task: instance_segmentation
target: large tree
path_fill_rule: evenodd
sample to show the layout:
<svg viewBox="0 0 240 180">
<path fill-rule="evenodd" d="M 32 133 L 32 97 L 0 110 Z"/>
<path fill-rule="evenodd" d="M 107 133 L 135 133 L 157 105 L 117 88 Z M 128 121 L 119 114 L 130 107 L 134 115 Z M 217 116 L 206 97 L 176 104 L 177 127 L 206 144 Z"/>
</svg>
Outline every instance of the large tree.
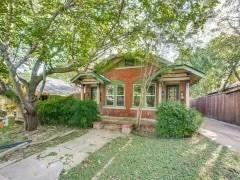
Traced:
<svg viewBox="0 0 240 180">
<path fill-rule="evenodd" d="M 36 130 L 38 123 L 35 106 L 36 98 L 36 89 L 39 83 L 49 75 L 56 73 L 64 73 L 76 70 L 80 67 L 86 66 L 85 71 L 90 64 L 115 51 L 120 52 L 130 48 L 134 49 L 147 47 L 143 42 L 156 45 L 160 42 L 170 41 L 173 42 L 177 41 L 186 34 L 187 29 L 195 29 L 201 26 L 207 18 L 212 8 L 216 3 L 216 0 L 200 0 L 196 1 L 186 0 L 175 1 L 175 0 L 160 1 L 142 0 L 111 0 L 107 1 L 103 0 L 56 0 L 52 1 L 46 0 L 2 0 L 0 3 L 0 63 L 4 62 L 9 76 L 10 85 L 4 81 L 0 81 L 0 93 L 3 94 L 10 91 L 12 95 L 16 97 L 24 116 L 26 130 Z M 22 75 L 27 72 L 29 74 L 27 77 Z"/>
<path fill-rule="evenodd" d="M 20 106 L 22 110 L 25 121 L 26 130 L 36 130 L 38 123 L 35 107 L 36 97 L 36 89 L 38 85 L 45 77 L 54 73 L 63 73 L 76 70 L 90 61 L 100 58 L 105 52 L 113 47 L 118 41 L 122 42 L 137 30 L 137 26 L 127 27 L 122 23 L 130 18 L 126 18 L 126 8 L 125 1 L 105 1 L 91 0 L 87 1 L 75 0 L 58 1 L 38 0 L 4 0 L 0 2 L 0 54 L 1 56 L 0 63 L 6 66 L 7 72 L 9 76 L 10 85 L 1 80 L 0 84 L 2 94 L 8 91 L 12 92 L 13 96 L 17 97 Z M 29 74 L 27 78 L 24 76 L 25 72 Z M 134 16 L 134 10 L 132 12 Z"/>
</svg>

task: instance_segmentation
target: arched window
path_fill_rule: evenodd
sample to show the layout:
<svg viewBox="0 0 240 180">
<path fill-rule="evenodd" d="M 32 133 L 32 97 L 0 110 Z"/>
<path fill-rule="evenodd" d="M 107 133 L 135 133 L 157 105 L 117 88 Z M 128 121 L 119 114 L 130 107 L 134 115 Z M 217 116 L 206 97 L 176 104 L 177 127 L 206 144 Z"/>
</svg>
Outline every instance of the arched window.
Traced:
<svg viewBox="0 0 240 180">
<path fill-rule="evenodd" d="M 106 86 L 106 105 L 109 106 L 124 106 L 125 104 L 125 100 L 124 100 L 125 95 L 125 91 L 124 86 L 122 83 L 113 83 Z"/>
</svg>

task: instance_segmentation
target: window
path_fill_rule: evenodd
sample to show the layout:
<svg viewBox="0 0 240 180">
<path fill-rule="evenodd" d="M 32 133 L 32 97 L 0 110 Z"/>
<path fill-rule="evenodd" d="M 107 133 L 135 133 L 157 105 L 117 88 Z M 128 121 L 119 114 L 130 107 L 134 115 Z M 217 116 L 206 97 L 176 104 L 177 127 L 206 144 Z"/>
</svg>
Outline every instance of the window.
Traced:
<svg viewBox="0 0 240 180">
<path fill-rule="evenodd" d="M 155 107 L 156 103 L 155 104 L 156 100 L 156 86 L 155 84 L 151 84 L 146 91 L 145 97 L 142 98 L 144 98 L 144 102 L 143 107 Z M 137 107 L 138 106 L 140 105 L 141 93 L 141 85 L 139 84 L 134 84 L 133 87 L 133 106 Z"/>
<path fill-rule="evenodd" d="M 106 87 L 106 105 L 109 106 L 124 106 L 124 86 L 121 84 L 111 84 Z"/>
<path fill-rule="evenodd" d="M 131 67 L 142 66 L 142 65 L 141 61 L 134 59 L 125 59 L 121 61 L 120 61 L 117 67 L 120 68 L 127 67 Z"/>
<path fill-rule="evenodd" d="M 167 88 L 167 101 L 178 101 L 179 97 L 179 86 L 177 85 L 168 85 Z"/>
<path fill-rule="evenodd" d="M 125 67 L 134 66 L 135 66 L 135 60 L 131 60 L 125 59 L 125 64 L 124 62 Z"/>
</svg>

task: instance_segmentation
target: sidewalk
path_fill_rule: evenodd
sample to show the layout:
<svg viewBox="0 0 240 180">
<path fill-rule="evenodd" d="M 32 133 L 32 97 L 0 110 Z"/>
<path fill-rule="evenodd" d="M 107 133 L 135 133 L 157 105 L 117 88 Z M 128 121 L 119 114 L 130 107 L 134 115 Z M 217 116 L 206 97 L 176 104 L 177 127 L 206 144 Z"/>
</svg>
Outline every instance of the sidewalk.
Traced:
<svg viewBox="0 0 240 180">
<path fill-rule="evenodd" d="M 79 164 L 88 157 L 90 153 L 92 153 L 96 151 L 112 140 L 122 135 L 118 132 L 114 132 L 102 130 L 97 130 L 93 129 L 89 131 L 89 132 L 82 136 L 54 147 L 49 147 L 44 151 L 38 154 L 36 154 L 20 161 L 0 169 L 0 179 L 7 180 L 57 180 L 59 176 L 63 169 L 67 170 Z"/>
</svg>

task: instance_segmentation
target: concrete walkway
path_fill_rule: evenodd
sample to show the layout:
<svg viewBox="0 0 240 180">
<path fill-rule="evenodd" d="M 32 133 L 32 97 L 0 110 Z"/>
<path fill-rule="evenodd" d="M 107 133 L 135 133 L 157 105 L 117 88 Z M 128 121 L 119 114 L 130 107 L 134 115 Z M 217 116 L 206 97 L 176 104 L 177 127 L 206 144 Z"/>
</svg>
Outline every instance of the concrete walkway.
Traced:
<svg viewBox="0 0 240 180">
<path fill-rule="evenodd" d="M 200 133 L 205 136 L 223 145 L 228 147 L 233 150 L 236 151 L 240 152 L 240 126 L 233 125 L 228 123 L 226 123 L 212 119 L 208 118 L 205 118 L 205 120 L 200 130 Z"/>
<path fill-rule="evenodd" d="M 57 180 L 60 174 L 63 169 L 67 170 L 81 163 L 85 159 L 90 155 L 88 154 L 95 152 L 113 139 L 122 135 L 118 132 L 114 132 L 102 130 L 93 130 L 95 129 L 89 131 L 89 132 L 82 136 L 54 147 L 47 148 L 46 150 L 38 154 L 36 154 L 18 162 L 7 166 L 0 169 L 0 179 L 3 180 Z"/>
</svg>

